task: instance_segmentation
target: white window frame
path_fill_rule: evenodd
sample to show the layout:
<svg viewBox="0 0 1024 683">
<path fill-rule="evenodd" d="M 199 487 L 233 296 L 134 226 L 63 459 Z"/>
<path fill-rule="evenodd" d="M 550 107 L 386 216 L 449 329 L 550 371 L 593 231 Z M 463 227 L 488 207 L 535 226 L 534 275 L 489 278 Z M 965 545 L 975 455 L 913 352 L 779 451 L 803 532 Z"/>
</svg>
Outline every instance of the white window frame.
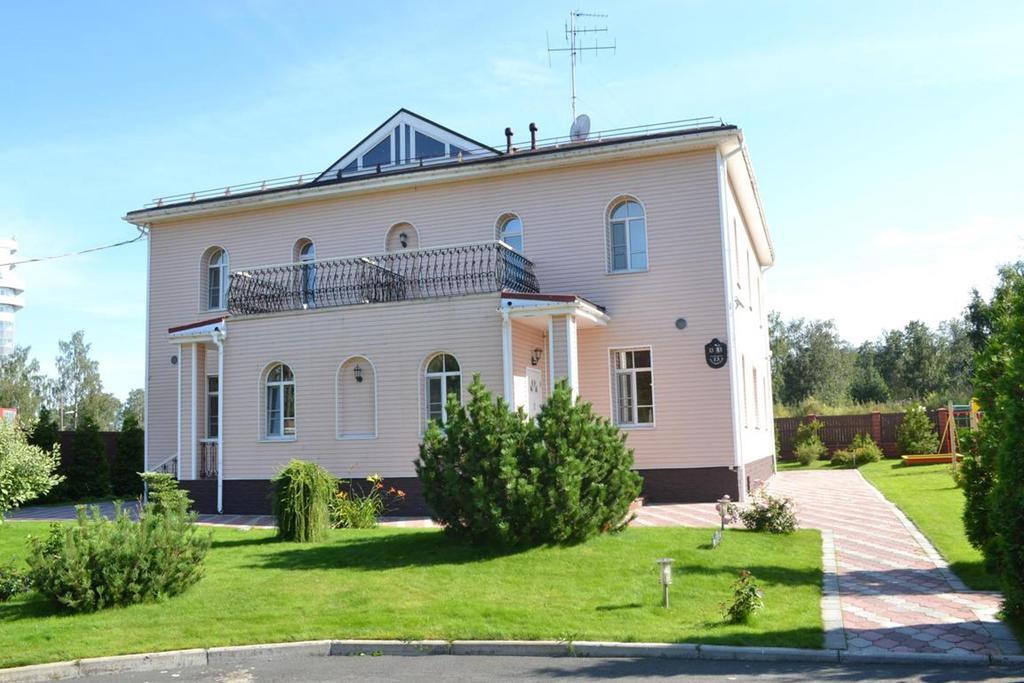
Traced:
<svg viewBox="0 0 1024 683">
<path fill-rule="evenodd" d="M 496 223 L 496 239 L 506 244 L 515 251 L 520 254 L 525 254 L 525 228 L 522 218 L 517 213 L 511 212 L 505 212 L 500 215 Z M 505 238 L 506 236 L 505 226 L 513 220 L 518 220 L 519 224 L 519 229 L 518 233 L 512 233 L 518 235 L 520 243 L 520 248 L 516 250 L 513 245 L 508 243 Z"/>
<path fill-rule="evenodd" d="M 461 405 L 463 401 L 463 373 L 461 368 L 462 364 L 454 354 L 446 351 L 440 351 L 429 355 L 424 364 L 424 395 L 425 407 L 424 414 L 426 427 L 432 420 L 431 412 L 430 389 L 432 380 L 440 380 L 442 389 L 441 418 L 440 425 L 443 426 L 448 422 L 447 405 L 448 392 L 446 390 L 448 377 L 458 377 L 459 383 L 458 399 Z M 440 372 L 432 372 L 428 369 L 431 362 L 439 356 L 447 356 L 454 359 L 459 369 L 455 371 L 450 371 L 446 368 Z"/>
<path fill-rule="evenodd" d="M 297 437 L 297 407 L 296 384 L 294 372 L 288 364 L 278 361 L 269 364 L 263 374 L 262 388 L 263 394 L 261 424 L 261 439 L 267 441 L 294 441 Z M 276 424 L 279 433 L 271 433 L 271 402 L 270 397 L 272 388 L 277 389 Z M 270 375 L 279 366 L 286 368 L 291 375 L 291 379 L 271 380 Z M 285 415 L 285 393 L 288 387 L 291 387 L 293 397 L 292 402 L 293 414 L 289 417 Z M 292 420 L 292 433 L 285 433 L 285 422 L 288 418 Z"/>
<path fill-rule="evenodd" d="M 218 375 L 214 374 L 206 374 L 205 393 L 206 400 L 204 406 L 206 413 L 206 421 L 205 438 L 209 439 L 213 439 L 217 438 L 220 431 L 220 425 L 218 420 L 216 434 L 212 434 L 210 429 L 211 425 L 211 419 L 219 419 L 219 410 L 215 413 L 211 408 L 210 402 L 211 398 L 216 397 L 218 408 L 220 400 L 220 379 Z M 217 379 L 217 391 L 213 392 L 210 391 L 210 379 Z"/>
<path fill-rule="evenodd" d="M 657 416 L 654 376 L 654 354 L 652 346 L 639 346 L 609 348 L 608 353 L 611 384 L 610 393 L 612 420 L 615 425 L 623 429 L 650 429 L 655 427 Z M 624 422 L 620 421 L 619 379 L 620 375 L 629 375 L 631 393 L 634 398 L 631 410 L 632 422 Z M 646 367 L 620 368 L 616 367 L 616 354 L 634 352 L 639 351 L 648 352 L 650 359 L 650 365 Z M 649 372 L 651 377 L 651 405 L 640 406 L 636 399 L 637 395 L 636 376 L 637 372 Z M 649 407 L 651 411 L 651 422 L 639 422 L 638 414 L 641 407 Z"/>
<path fill-rule="evenodd" d="M 206 276 L 206 286 L 204 306 L 204 310 L 213 311 L 226 311 L 229 280 L 229 255 L 226 249 L 219 247 L 212 247 L 207 252 L 205 278 Z M 211 285 L 214 281 L 213 271 L 219 270 L 217 277 L 219 287 L 218 306 L 211 306 Z M 222 257 L 220 264 L 213 264 L 214 259 L 218 256 Z"/>
<path fill-rule="evenodd" d="M 760 390 L 758 380 L 758 371 L 756 366 L 751 368 L 754 411 L 754 428 L 760 430 L 762 425 L 759 392 Z"/>
<path fill-rule="evenodd" d="M 316 260 L 316 250 L 315 243 L 309 239 L 303 239 L 297 244 L 296 261 L 302 266 L 301 273 L 301 302 L 309 307 L 314 303 L 316 286 L 316 271 L 313 265 Z"/>
<path fill-rule="evenodd" d="M 608 204 L 605 213 L 605 230 L 607 273 L 614 275 L 632 273 L 641 273 L 649 271 L 651 253 L 646 206 L 639 199 L 632 195 L 621 195 Z M 633 256 L 630 231 L 630 222 L 639 220 L 643 221 L 644 230 L 646 267 L 638 268 L 633 266 Z M 613 222 L 623 222 L 625 229 L 627 267 L 618 269 L 614 268 L 614 241 L 612 227 Z M 615 210 L 622 205 L 631 202 L 636 204 L 641 208 L 642 216 L 629 218 L 613 221 L 612 216 Z"/>
</svg>

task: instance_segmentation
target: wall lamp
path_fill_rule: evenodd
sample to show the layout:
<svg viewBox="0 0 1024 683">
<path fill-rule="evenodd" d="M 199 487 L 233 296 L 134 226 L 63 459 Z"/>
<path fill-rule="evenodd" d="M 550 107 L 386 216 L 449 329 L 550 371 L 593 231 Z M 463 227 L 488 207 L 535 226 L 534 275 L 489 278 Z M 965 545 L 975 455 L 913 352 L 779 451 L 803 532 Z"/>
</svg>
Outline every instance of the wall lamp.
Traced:
<svg viewBox="0 0 1024 683">
<path fill-rule="evenodd" d="M 362 383 L 364 378 L 363 377 L 363 371 L 360 365 L 357 363 L 353 369 L 355 379 L 357 383 Z"/>
<path fill-rule="evenodd" d="M 399 240 L 402 248 L 407 248 L 408 244 L 408 236 L 406 232 L 401 232 L 399 235 Z"/>
<path fill-rule="evenodd" d="M 540 360 L 542 356 L 543 350 L 539 347 L 533 349 L 531 355 L 530 360 L 532 366 L 536 366 Z"/>
</svg>

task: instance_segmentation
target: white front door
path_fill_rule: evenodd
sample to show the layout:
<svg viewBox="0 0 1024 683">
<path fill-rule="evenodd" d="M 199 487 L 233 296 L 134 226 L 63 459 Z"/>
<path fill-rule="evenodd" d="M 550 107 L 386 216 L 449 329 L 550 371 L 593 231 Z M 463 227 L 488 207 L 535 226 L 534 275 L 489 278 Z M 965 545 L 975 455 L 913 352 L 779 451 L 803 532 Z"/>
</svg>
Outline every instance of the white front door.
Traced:
<svg viewBox="0 0 1024 683">
<path fill-rule="evenodd" d="M 528 400 L 527 409 L 528 415 L 532 418 L 537 416 L 541 410 L 542 400 L 541 388 L 542 384 L 542 378 L 541 371 L 536 368 L 527 368 L 526 371 L 528 387 Z"/>
</svg>

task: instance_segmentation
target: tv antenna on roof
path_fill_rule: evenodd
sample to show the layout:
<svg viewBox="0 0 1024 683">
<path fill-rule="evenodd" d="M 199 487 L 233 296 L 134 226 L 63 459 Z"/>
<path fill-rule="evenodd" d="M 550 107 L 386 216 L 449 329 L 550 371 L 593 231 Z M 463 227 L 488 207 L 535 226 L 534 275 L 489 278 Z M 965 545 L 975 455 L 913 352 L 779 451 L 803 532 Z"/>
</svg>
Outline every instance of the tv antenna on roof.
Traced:
<svg viewBox="0 0 1024 683">
<path fill-rule="evenodd" d="M 584 18 L 604 18 L 608 15 L 586 13 L 579 10 L 570 11 L 569 19 L 565 26 L 565 39 L 568 47 L 562 48 L 551 48 L 549 39 L 548 46 L 549 66 L 551 66 L 551 53 L 558 52 L 568 52 L 570 57 L 571 77 L 571 105 L 573 121 L 576 121 L 576 81 L 575 77 L 577 61 L 582 61 L 582 55 L 586 52 L 592 52 L 596 53 L 609 50 L 614 52 L 616 48 L 616 42 L 611 45 L 600 45 L 595 35 L 595 43 L 592 47 L 582 45 L 583 34 L 594 33 L 604 33 L 608 31 L 607 27 L 582 27 L 578 25 L 578 20 Z"/>
</svg>

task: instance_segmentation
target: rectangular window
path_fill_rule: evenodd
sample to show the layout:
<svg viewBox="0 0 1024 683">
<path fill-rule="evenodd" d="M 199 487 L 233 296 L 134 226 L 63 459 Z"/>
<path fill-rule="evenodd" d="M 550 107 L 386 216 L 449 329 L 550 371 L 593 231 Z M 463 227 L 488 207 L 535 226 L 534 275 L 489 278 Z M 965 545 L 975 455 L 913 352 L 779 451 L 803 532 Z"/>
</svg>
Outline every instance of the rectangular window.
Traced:
<svg viewBox="0 0 1024 683">
<path fill-rule="evenodd" d="M 223 275 L 220 267 L 211 267 L 208 271 L 208 309 L 216 310 L 222 308 L 221 294 L 221 290 Z"/>
<path fill-rule="evenodd" d="M 754 415 L 755 419 L 754 424 L 756 429 L 760 429 L 761 423 L 761 419 L 759 393 L 759 385 L 757 379 L 757 367 L 752 368 L 752 381 L 754 405 Z"/>
<path fill-rule="evenodd" d="M 206 403 L 207 411 L 207 438 L 217 438 L 219 434 L 219 378 L 216 376 L 207 376 L 207 399 Z"/>
<path fill-rule="evenodd" d="M 612 222 L 612 266 L 613 270 L 625 270 L 629 268 L 628 255 L 628 249 L 625 222 Z"/>
<path fill-rule="evenodd" d="M 629 236 L 630 256 L 630 268 L 634 270 L 645 270 L 647 267 L 647 247 L 645 223 L 643 220 L 634 220 L 630 222 Z"/>
<path fill-rule="evenodd" d="M 267 422 L 266 434 L 271 437 L 281 436 L 281 387 L 278 385 L 267 386 L 266 400 Z"/>
<path fill-rule="evenodd" d="M 651 352 L 649 348 L 612 350 L 614 405 L 614 417 L 617 424 L 625 426 L 654 425 L 653 374 L 651 360 Z"/>
<path fill-rule="evenodd" d="M 749 426 L 749 413 L 748 386 L 746 372 L 745 356 L 741 356 L 741 368 L 743 400 L 743 421 L 744 427 Z"/>
</svg>

